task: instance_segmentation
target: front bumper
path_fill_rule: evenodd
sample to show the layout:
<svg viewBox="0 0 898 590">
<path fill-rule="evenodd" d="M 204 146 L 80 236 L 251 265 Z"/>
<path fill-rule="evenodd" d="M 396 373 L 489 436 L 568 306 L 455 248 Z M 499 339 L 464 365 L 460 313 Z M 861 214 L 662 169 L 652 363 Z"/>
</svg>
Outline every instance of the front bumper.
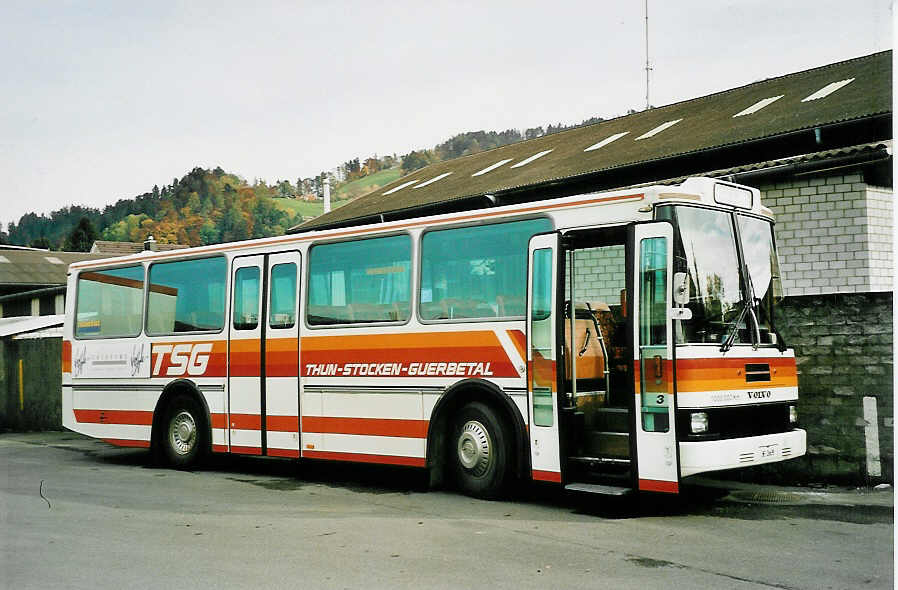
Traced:
<svg viewBox="0 0 898 590">
<path fill-rule="evenodd" d="M 801 456 L 806 453 L 806 431 L 798 428 L 787 432 L 758 436 L 723 440 L 679 443 L 681 478 L 705 472 L 729 469 L 776 462 Z"/>
</svg>

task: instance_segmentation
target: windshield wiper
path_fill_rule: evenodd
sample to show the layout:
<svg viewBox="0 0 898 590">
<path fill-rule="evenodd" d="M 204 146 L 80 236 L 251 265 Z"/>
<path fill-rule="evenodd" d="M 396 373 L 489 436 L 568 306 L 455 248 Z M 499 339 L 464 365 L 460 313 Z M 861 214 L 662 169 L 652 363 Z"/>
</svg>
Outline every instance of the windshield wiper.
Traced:
<svg viewBox="0 0 898 590">
<path fill-rule="evenodd" d="M 748 296 L 738 318 L 731 328 L 727 338 L 721 346 L 720 351 L 727 352 L 733 345 L 740 325 L 745 317 L 746 313 L 750 313 L 753 322 L 752 337 L 752 343 L 753 349 L 757 350 L 760 344 L 760 331 L 757 310 L 758 301 L 755 295 L 754 287 L 750 275 L 747 268 L 745 268 L 745 277 Z"/>
<path fill-rule="evenodd" d="M 727 337 L 720 348 L 720 352 L 726 353 L 733 345 L 740 326 L 744 319 L 746 314 L 751 310 L 753 318 L 754 317 L 753 302 L 751 298 L 746 300 L 738 317 L 732 325 Z M 753 342 L 754 340 L 754 331 L 753 334 Z M 754 348 L 758 348 L 756 344 Z"/>
</svg>

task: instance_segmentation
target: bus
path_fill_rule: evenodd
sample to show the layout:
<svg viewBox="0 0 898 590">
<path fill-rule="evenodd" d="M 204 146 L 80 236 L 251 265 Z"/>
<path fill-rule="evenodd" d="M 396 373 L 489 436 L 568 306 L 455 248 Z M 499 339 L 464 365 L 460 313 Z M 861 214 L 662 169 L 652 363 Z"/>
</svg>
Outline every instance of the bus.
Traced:
<svg viewBox="0 0 898 590">
<path fill-rule="evenodd" d="M 788 460 L 806 453 L 806 432 L 798 427 L 796 362 L 776 323 L 781 288 L 771 212 L 760 203 L 759 190 L 711 178 L 690 178 L 679 184 L 595 193 L 222 244 L 75 263 L 70 266 L 63 341 L 62 424 L 70 430 L 123 447 L 147 447 L 173 467 L 187 468 L 209 452 L 384 464 L 427 468 L 432 485 L 452 485 L 468 495 L 494 499 L 523 481 L 548 482 L 574 491 L 616 495 L 639 491 L 678 494 L 684 480 L 698 474 Z"/>
</svg>

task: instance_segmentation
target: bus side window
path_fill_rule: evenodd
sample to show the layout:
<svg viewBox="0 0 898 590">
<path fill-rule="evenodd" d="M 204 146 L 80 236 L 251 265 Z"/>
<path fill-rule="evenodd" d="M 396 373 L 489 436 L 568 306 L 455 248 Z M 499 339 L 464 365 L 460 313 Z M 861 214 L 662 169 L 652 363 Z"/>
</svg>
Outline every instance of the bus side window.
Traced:
<svg viewBox="0 0 898 590">
<path fill-rule="evenodd" d="M 291 328 L 295 325 L 296 303 L 296 276 L 297 272 L 295 263 L 275 264 L 271 270 L 270 304 L 269 327 L 282 329 Z"/>
<path fill-rule="evenodd" d="M 407 321 L 410 316 L 411 266 L 411 238 L 407 235 L 392 236 L 318 245 L 311 247 L 309 255 L 309 282 L 306 322 L 311 326 Z"/>
<path fill-rule="evenodd" d="M 484 225 L 436 230 L 425 233 L 421 240 L 420 317 L 425 320 L 475 319 L 497 317 L 523 317 L 525 312 L 527 245 L 532 235 L 553 229 L 549 219 L 541 218 Z"/>
<path fill-rule="evenodd" d="M 227 271 L 225 257 L 218 257 L 155 263 L 150 266 L 149 277 L 149 294 L 147 306 L 147 334 L 158 335 L 205 331 L 221 331 L 225 322 L 225 288 Z"/>
<path fill-rule="evenodd" d="M 123 268 L 82 272 L 78 277 L 75 332 L 76 338 L 102 338 L 135 336 L 140 333 L 143 305 L 144 270 L 140 265 Z"/>
<path fill-rule="evenodd" d="M 235 274 L 233 316 L 233 327 L 238 330 L 253 330 L 258 326 L 259 308 L 259 295 L 260 271 L 257 266 L 239 268 Z"/>
</svg>

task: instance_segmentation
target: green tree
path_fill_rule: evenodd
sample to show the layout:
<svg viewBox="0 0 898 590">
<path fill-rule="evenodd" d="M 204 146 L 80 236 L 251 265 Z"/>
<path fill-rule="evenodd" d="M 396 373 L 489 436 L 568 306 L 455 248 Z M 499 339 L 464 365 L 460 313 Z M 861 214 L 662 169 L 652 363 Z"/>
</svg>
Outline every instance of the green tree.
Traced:
<svg viewBox="0 0 898 590">
<path fill-rule="evenodd" d="M 42 236 L 33 240 L 32 240 L 29 246 L 33 248 L 37 248 L 49 250 L 52 246 L 48 238 Z"/>
<path fill-rule="evenodd" d="M 428 165 L 434 161 L 433 153 L 428 150 L 422 150 L 420 151 L 413 151 L 402 158 L 402 163 L 401 168 L 403 172 L 407 174 Z"/>
<path fill-rule="evenodd" d="M 93 223 L 87 217 L 83 217 L 79 220 L 78 224 L 66 238 L 64 244 L 64 251 L 89 252 L 98 235 Z"/>
</svg>

